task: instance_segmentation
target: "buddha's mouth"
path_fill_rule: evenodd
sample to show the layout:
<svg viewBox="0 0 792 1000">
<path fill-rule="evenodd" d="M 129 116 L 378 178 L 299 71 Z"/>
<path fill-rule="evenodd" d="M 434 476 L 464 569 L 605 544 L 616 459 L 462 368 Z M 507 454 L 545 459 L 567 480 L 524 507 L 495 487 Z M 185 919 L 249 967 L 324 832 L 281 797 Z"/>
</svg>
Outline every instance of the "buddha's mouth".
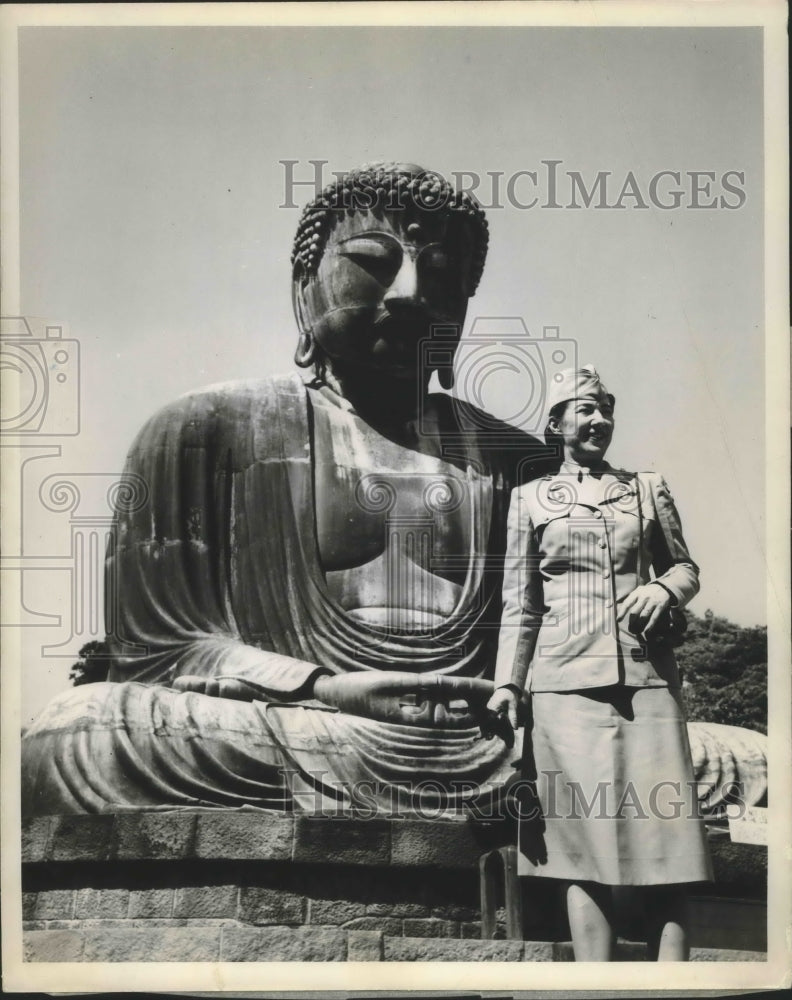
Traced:
<svg viewBox="0 0 792 1000">
<path fill-rule="evenodd" d="M 416 341 L 411 337 L 409 341 L 405 338 L 400 336 L 387 336 L 377 335 L 372 346 L 372 355 L 376 358 L 395 360 L 402 364 L 410 364 L 415 367 L 420 361 L 420 340 Z"/>
</svg>

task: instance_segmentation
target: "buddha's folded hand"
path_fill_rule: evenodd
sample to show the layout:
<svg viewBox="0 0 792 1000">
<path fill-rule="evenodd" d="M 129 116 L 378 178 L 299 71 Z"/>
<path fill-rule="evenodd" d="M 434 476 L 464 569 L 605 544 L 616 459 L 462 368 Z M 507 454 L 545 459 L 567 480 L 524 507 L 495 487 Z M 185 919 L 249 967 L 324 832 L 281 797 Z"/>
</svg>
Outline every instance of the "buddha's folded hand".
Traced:
<svg viewBox="0 0 792 1000">
<path fill-rule="evenodd" d="M 484 707 L 493 691 L 493 684 L 487 680 L 431 674 L 412 674 L 405 672 L 368 671 L 359 673 L 322 676 L 315 681 L 314 694 L 316 698 L 346 713 L 386 722 L 440 728 L 465 728 L 476 725 L 484 712 Z"/>
</svg>

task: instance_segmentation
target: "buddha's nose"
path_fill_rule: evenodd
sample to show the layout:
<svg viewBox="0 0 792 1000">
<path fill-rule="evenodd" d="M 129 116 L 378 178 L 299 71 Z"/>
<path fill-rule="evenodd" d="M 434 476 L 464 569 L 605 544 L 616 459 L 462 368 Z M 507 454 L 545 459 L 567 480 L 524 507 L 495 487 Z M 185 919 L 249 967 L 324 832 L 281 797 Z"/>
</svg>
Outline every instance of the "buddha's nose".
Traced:
<svg viewBox="0 0 792 1000">
<path fill-rule="evenodd" d="M 392 313 L 407 307 L 413 307 L 420 303 L 421 299 L 418 273 L 416 262 L 409 254 L 405 253 L 400 267 L 388 291 L 384 297 L 384 303 Z"/>
</svg>

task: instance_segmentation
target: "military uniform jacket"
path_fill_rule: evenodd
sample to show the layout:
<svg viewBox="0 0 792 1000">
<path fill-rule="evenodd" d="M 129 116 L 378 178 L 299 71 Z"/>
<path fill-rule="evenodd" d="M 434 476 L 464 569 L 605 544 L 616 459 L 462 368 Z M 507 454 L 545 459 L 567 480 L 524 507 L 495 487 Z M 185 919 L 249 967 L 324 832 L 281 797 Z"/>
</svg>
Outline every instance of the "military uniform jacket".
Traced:
<svg viewBox="0 0 792 1000">
<path fill-rule="evenodd" d="M 495 682 L 533 691 L 566 691 L 622 684 L 632 686 L 680 686 L 673 650 L 667 642 L 642 640 L 628 631 L 628 620 L 617 622 L 619 602 L 638 586 L 657 579 L 671 594 L 677 607 L 682 607 L 699 591 L 698 570 L 689 555 L 674 502 L 663 477 L 655 473 L 629 473 L 606 466 L 594 473 L 574 465 L 564 464 L 557 474 L 543 477 L 513 490 L 508 518 L 508 539 L 503 591 L 503 606 Z"/>
</svg>

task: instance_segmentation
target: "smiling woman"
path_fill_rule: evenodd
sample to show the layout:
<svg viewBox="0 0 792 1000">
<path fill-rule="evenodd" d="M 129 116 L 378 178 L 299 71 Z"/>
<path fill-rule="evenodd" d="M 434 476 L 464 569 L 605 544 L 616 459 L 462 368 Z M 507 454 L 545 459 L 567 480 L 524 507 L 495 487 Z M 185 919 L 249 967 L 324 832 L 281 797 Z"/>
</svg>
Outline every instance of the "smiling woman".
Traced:
<svg viewBox="0 0 792 1000">
<path fill-rule="evenodd" d="M 600 388 L 598 394 L 569 400 L 555 405 L 550 410 L 548 425 L 550 433 L 563 439 L 563 444 L 565 459 L 586 466 L 601 461 L 611 442 L 614 426 L 614 397 Z"/>
<path fill-rule="evenodd" d="M 517 727 L 519 698 L 529 691 L 531 709 L 524 739 L 524 773 L 533 790 L 534 808 L 521 818 L 519 874 L 567 881 L 568 912 L 576 960 L 609 960 L 614 944 L 611 885 L 636 885 L 649 889 L 650 952 L 662 960 L 687 958 L 684 884 L 712 878 L 703 826 L 697 811 L 692 762 L 677 668 L 669 632 L 670 608 L 684 606 L 698 591 L 698 570 L 687 550 L 674 504 L 663 478 L 653 473 L 632 473 L 613 468 L 604 460 L 614 429 L 614 401 L 591 366 L 562 372 L 550 392 L 547 434 L 561 439 L 564 459 L 559 472 L 514 490 L 511 498 L 503 609 L 496 676 L 499 687 L 488 705 Z M 673 788 L 676 802 L 665 801 Z"/>
</svg>

